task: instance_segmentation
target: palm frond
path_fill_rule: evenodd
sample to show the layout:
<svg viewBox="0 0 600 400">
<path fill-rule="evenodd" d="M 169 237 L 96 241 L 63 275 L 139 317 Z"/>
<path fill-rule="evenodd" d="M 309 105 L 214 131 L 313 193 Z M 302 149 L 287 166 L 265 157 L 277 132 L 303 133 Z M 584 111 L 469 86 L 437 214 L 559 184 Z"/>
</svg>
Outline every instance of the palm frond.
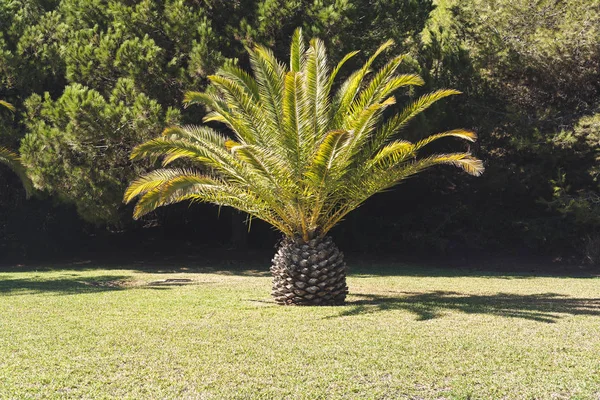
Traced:
<svg viewBox="0 0 600 400">
<path fill-rule="evenodd" d="M 382 93 L 382 89 L 389 81 L 392 77 L 404 58 L 403 55 L 394 58 L 378 71 L 365 89 L 360 92 L 359 97 L 354 106 L 355 109 L 362 109 L 382 100 L 386 95 Z"/>
<path fill-rule="evenodd" d="M 256 173 L 260 174 L 272 182 L 279 190 L 281 194 L 289 187 L 289 182 L 292 178 L 292 174 L 289 170 L 287 165 L 273 153 L 266 148 L 250 145 L 235 145 L 231 144 L 229 147 L 231 152 L 248 166 L 253 169 Z"/>
<path fill-rule="evenodd" d="M 460 138 L 466 140 L 470 142 L 474 142 L 477 140 L 477 136 L 475 132 L 462 129 L 456 129 L 452 130 L 428 136 L 428 137 L 419 141 L 415 144 L 415 150 L 418 150 L 432 142 L 439 139 L 447 137 L 455 137 Z"/>
<path fill-rule="evenodd" d="M 184 186 L 186 181 L 189 186 L 187 186 L 175 192 L 167 193 L 167 185 L 160 186 L 141 195 L 134 208 L 134 219 L 138 219 L 162 206 L 183 202 L 195 198 L 198 194 L 212 185 L 208 185 L 199 183 L 194 183 L 194 179 L 184 178 L 179 179 L 179 186 Z"/>
<path fill-rule="evenodd" d="M 169 162 L 179 158 L 186 158 L 190 160 L 214 169 L 228 179 L 242 183 L 248 183 L 248 178 L 243 168 L 231 154 L 225 149 L 225 139 L 221 147 L 207 141 L 193 143 L 187 140 L 175 139 L 156 138 L 148 141 L 134 148 L 130 157 L 133 161 L 148 158 L 153 158 L 164 156 L 168 158 Z"/>
<path fill-rule="evenodd" d="M 430 107 L 436 102 L 449 96 L 461 94 L 459 91 L 450 89 L 443 89 L 422 96 L 408 105 L 399 113 L 390 118 L 373 136 L 371 145 L 367 148 L 371 153 L 377 150 L 396 135 L 416 116 Z"/>
<path fill-rule="evenodd" d="M 450 154 L 441 154 L 428 157 L 420 161 L 424 167 L 429 167 L 438 164 L 449 164 L 460 168 L 469 174 L 477 177 L 482 175 L 485 169 L 482 161 L 474 157 L 469 153 L 454 153 Z"/>
<path fill-rule="evenodd" d="M 204 187 L 203 190 L 199 190 L 194 194 L 186 196 L 185 200 L 190 200 L 193 202 L 201 202 L 208 203 L 235 208 L 252 216 L 263 220 L 271 225 L 286 235 L 291 237 L 295 235 L 297 231 L 297 227 L 289 225 L 287 220 L 280 217 L 277 213 L 273 211 L 269 204 L 264 202 L 261 198 L 248 191 L 244 191 L 230 185 L 222 185 L 213 187 Z"/>
<path fill-rule="evenodd" d="M 310 109 L 309 115 L 312 120 L 311 134 L 307 136 L 308 142 L 312 144 L 319 141 L 324 134 L 327 127 L 329 107 L 329 100 L 326 88 L 329 72 L 327 62 L 327 58 L 324 44 L 321 40 L 313 39 L 307 52 L 306 61 L 303 69 L 307 96 Z"/>
<path fill-rule="evenodd" d="M 219 75 L 212 75 L 208 77 L 214 87 L 218 88 L 227 102 L 228 106 L 228 113 L 218 112 L 226 121 L 231 122 L 230 125 L 243 140 L 245 142 L 251 144 L 261 143 L 267 145 L 271 144 L 270 136 L 267 125 L 263 119 L 259 105 L 250 93 L 245 90 L 243 86 L 235 81 Z"/>
<path fill-rule="evenodd" d="M 184 169 L 159 169 L 148 173 L 134 180 L 128 187 L 125 193 L 123 201 L 127 204 L 134 200 L 137 196 L 142 196 L 163 186 L 177 181 L 178 180 L 185 182 L 196 184 L 216 184 L 215 180 L 209 177 L 201 175 L 194 170 Z"/>
<path fill-rule="evenodd" d="M 340 150 L 347 142 L 350 136 L 349 132 L 342 130 L 336 130 L 334 131 L 330 131 L 325 138 L 320 144 L 306 173 L 306 177 L 311 181 L 314 187 L 320 187 L 327 178 L 328 173 L 333 166 L 335 158 L 339 155 Z"/>
<path fill-rule="evenodd" d="M 379 99 L 383 98 L 389 95 L 398 89 L 402 87 L 409 86 L 421 86 L 425 83 L 423 79 L 418 75 L 414 74 L 404 74 L 395 76 L 388 80 L 386 84 L 379 92 Z"/>
<path fill-rule="evenodd" d="M 416 156 L 416 146 L 410 142 L 402 140 L 398 140 L 390 143 L 383 148 L 371 159 L 367 165 L 369 167 L 388 168 Z"/>
<path fill-rule="evenodd" d="M 284 78 L 286 73 L 284 68 L 276 59 L 271 51 L 261 46 L 256 46 L 250 53 L 250 61 L 259 90 L 261 102 L 263 106 L 263 110 L 266 114 L 267 118 L 272 121 L 275 126 L 281 128 L 283 119 L 282 111 L 283 91 L 283 86 Z"/>
<path fill-rule="evenodd" d="M 220 99 L 216 98 L 214 94 L 209 93 L 205 93 L 193 91 L 189 91 L 184 94 L 183 103 L 186 107 L 199 104 L 208 106 L 212 109 L 214 106 Z"/>
<path fill-rule="evenodd" d="M 0 100 L 0 106 L 1 106 L 7 109 L 12 112 L 15 112 L 16 110 L 14 106 L 12 104 L 2 100 Z"/>
<path fill-rule="evenodd" d="M 299 72 L 301 69 L 305 55 L 305 45 L 301 28 L 297 28 L 294 33 L 292 37 L 290 49 L 290 71 L 295 72 Z"/>
<path fill-rule="evenodd" d="M 484 171 L 483 163 L 468 153 L 452 153 L 448 154 L 439 154 L 410 162 L 403 162 L 407 159 L 399 159 L 397 163 L 385 166 L 372 163 L 361 170 L 362 173 L 354 175 L 354 179 L 348 183 L 338 197 L 346 200 L 339 202 L 334 202 L 332 206 L 324 210 L 325 218 L 322 224 L 322 230 L 326 232 L 342 220 L 346 215 L 375 194 L 391 188 L 407 178 L 433 166 L 443 164 L 452 165 L 460 168 L 474 176 L 480 176 Z"/>
<path fill-rule="evenodd" d="M 341 120 L 343 120 L 344 115 L 348 113 L 348 108 L 350 107 L 359 91 L 361 85 L 365 76 L 369 73 L 369 69 L 379 55 L 394 44 L 393 40 L 389 40 L 381 45 L 365 63 L 361 69 L 352 74 L 340 88 L 333 103 L 335 112 L 333 119 L 334 124 L 339 124 Z"/>
<path fill-rule="evenodd" d="M 216 74 L 234 81 L 243 87 L 246 93 L 251 96 L 254 101 L 258 102 L 260 98 L 258 85 L 256 81 L 250 74 L 238 67 L 232 64 L 225 64 Z"/>
<path fill-rule="evenodd" d="M 380 103 L 373 104 L 362 110 L 355 120 L 350 120 L 349 125 L 343 127 L 353 132 L 351 143 L 348 150 L 349 152 L 348 156 L 352 157 L 362 149 L 363 144 L 365 144 L 374 127 L 376 126 L 382 116 L 383 111 L 388 107 L 395 104 L 395 97 L 389 97 L 389 98 Z"/>
<path fill-rule="evenodd" d="M 161 206 L 181 201 L 204 202 L 233 207 L 269 223 L 288 236 L 299 236 L 305 240 L 324 235 L 347 214 L 358 207 L 371 196 L 392 187 L 408 177 L 433 166 L 443 164 L 458 167 L 477 177 L 484 171 L 483 163 L 468 152 L 432 155 L 418 158 L 419 150 L 436 140 L 446 137 L 455 137 L 472 142 L 477 138 L 473 132 L 458 129 L 436 134 L 412 143 L 397 137 L 410 121 L 437 101 L 460 92 L 447 89 L 423 95 L 387 119 L 384 111 L 395 102 L 394 92 L 402 87 L 423 85 L 423 80 L 416 74 L 397 74 L 404 56 L 394 57 L 368 79 L 375 59 L 394 43 L 388 40 L 358 70 L 354 72 L 332 93 L 336 77 L 345 63 L 358 52 L 349 53 L 330 71 L 324 44 L 315 38 L 306 45 L 299 28 L 294 33 L 290 47 L 289 67 L 278 61 L 270 50 L 258 45 L 249 51 L 252 75 L 229 63 L 209 78 L 211 82 L 206 92 L 187 92 L 184 98 L 184 105 L 203 104 L 209 112 L 203 120 L 224 123 L 236 136 L 231 138 L 207 127 L 183 126 L 166 128 L 161 137 L 139 145 L 132 151 L 132 159 L 161 157 L 164 167 L 182 158 L 198 163 L 200 170 L 165 168 L 144 175 L 132 183 L 125 194 L 125 203 L 139 198 L 134 214 L 136 218 Z"/>
<path fill-rule="evenodd" d="M 344 56 L 342 59 L 336 66 L 332 71 L 329 77 L 326 88 L 326 92 L 329 94 L 335 82 L 335 79 L 342 68 L 347 61 L 359 53 L 359 51 L 352 51 Z"/>
<path fill-rule="evenodd" d="M 291 169 L 297 178 L 302 174 L 310 149 L 308 148 L 306 139 L 309 134 L 310 124 L 311 120 L 308 117 L 310 111 L 302 73 L 290 71 L 285 77 L 284 86 L 283 112 L 284 118 L 283 124 L 284 128 L 280 135 L 281 142 L 281 146 L 285 148 L 287 153 L 287 158 Z"/>
</svg>

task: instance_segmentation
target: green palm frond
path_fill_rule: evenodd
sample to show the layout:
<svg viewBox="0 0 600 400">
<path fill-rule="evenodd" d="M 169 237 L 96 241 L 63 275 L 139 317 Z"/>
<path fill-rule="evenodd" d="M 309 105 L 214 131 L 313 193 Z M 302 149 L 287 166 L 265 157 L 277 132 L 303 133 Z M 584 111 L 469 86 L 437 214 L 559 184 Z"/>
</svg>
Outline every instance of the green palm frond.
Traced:
<svg viewBox="0 0 600 400">
<path fill-rule="evenodd" d="M 139 197 L 134 210 L 134 217 L 138 218 L 154 210 L 158 207 L 188 200 L 206 202 L 227 206 L 231 206 L 263 219 L 285 232 L 291 232 L 290 228 L 273 213 L 268 203 L 264 202 L 260 197 L 256 197 L 253 193 L 244 191 L 241 187 L 231 185 L 220 179 L 200 174 L 196 171 L 183 169 L 159 169 L 142 176 L 131 183 L 125 194 L 124 201 L 128 203 Z"/>
<path fill-rule="evenodd" d="M 330 171 L 332 170 L 336 157 L 340 154 L 343 147 L 347 142 L 350 135 L 347 131 L 341 130 L 336 130 L 334 131 L 330 131 L 318 147 L 315 154 L 312 162 L 306 172 L 306 177 L 311 181 L 312 187 L 316 188 L 323 184 L 326 180 Z"/>
<path fill-rule="evenodd" d="M 250 95 L 255 101 L 259 101 L 259 90 L 258 85 L 255 79 L 249 74 L 247 72 L 232 64 L 227 64 L 220 69 L 220 75 L 231 80 L 235 81 L 242 86 L 249 96 Z"/>
<path fill-rule="evenodd" d="M 387 94 L 382 91 L 384 85 L 388 82 L 402 62 L 404 55 L 396 57 L 375 74 L 373 78 L 365 89 L 360 94 L 358 99 L 352 107 L 358 110 L 362 109 L 382 100 L 389 92 Z M 413 75 L 421 85 L 423 81 L 418 76 Z"/>
<path fill-rule="evenodd" d="M 338 122 L 343 119 L 349 108 L 354 101 L 359 91 L 365 77 L 370 71 L 370 67 L 379 55 L 394 44 L 394 43 L 391 39 L 380 46 L 366 62 L 361 69 L 352 74 L 340 88 L 334 100 L 335 115 L 333 119 L 334 122 Z"/>
<path fill-rule="evenodd" d="M 16 110 L 14 106 L 12 104 L 2 100 L 0 100 L 0 106 L 5 108 L 12 112 L 15 112 Z"/>
<path fill-rule="evenodd" d="M 198 201 L 233 207 L 268 222 L 288 236 L 299 236 L 306 240 L 322 235 L 374 194 L 389 189 L 408 177 L 433 166 L 443 164 L 457 167 L 474 176 L 480 176 L 484 169 L 482 162 L 467 152 L 419 156 L 419 151 L 433 141 L 449 136 L 472 142 L 477 138 L 474 132 L 458 129 L 432 135 L 414 143 L 399 138 L 403 128 L 419 114 L 441 99 L 461 92 L 446 89 L 423 95 L 407 105 L 399 112 L 386 118 L 384 111 L 396 102 L 394 92 L 404 87 L 422 85 L 423 81 L 418 75 L 397 73 L 404 56 L 394 57 L 380 69 L 371 73 L 373 62 L 394 43 L 387 41 L 357 70 L 334 90 L 335 79 L 345 63 L 358 52 L 349 53 L 331 70 L 323 42 L 315 38 L 306 44 L 299 28 L 292 37 L 288 67 L 278 61 L 270 50 L 260 46 L 249 50 L 252 75 L 229 63 L 210 78 L 211 84 L 206 92 L 187 92 L 184 98 L 185 107 L 201 103 L 209 112 L 204 120 L 223 123 L 232 131 L 229 137 L 207 127 L 182 126 L 166 128 L 162 137 L 141 144 L 133 150 L 132 159 L 163 157 L 164 167 L 184 158 L 198 165 L 198 170 L 165 168 L 150 172 L 131 183 L 123 200 L 128 203 L 139 198 L 133 216 L 137 218 L 161 206 L 182 201 Z"/>
<path fill-rule="evenodd" d="M 370 167 L 381 167 L 386 168 L 404 161 L 415 156 L 415 145 L 410 142 L 402 140 L 398 140 L 388 144 L 379 151 L 366 165 Z"/>
<path fill-rule="evenodd" d="M 256 46 L 255 49 L 250 51 L 250 60 L 259 90 L 259 96 L 261 100 L 261 105 L 263 110 L 266 114 L 266 119 L 270 120 L 277 127 L 281 130 L 283 119 L 282 107 L 283 97 L 283 90 L 286 72 L 284 67 L 276 59 L 271 51 L 261 46 Z"/>
<path fill-rule="evenodd" d="M 313 39 L 307 52 L 306 61 L 303 70 L 306 89 L 306 94 L 309 105 L 309 117 L 312 121 L 311 126 L 312 134 L 307 135 L 308 145 L 312 147 L 313 144 L 321 139 L 325 133 L 329 121 L 328 117 L 329 103 L 328 93 L 326 91 L 327 83 L 329 72 L 325 47 L 324 43 L 318 39 Z"/>
<path fill-rule="evenodd" d="M 415 149 L 418 150 L 432 142 L 439 139 L 446 137 L 455 137 L 466 140 L 470 142 L 474 142 L 477 140 L 477 136 L 474 132 L 466 130 L 460 129 L 457 129 L 432 135 L 431 135 L 420 141 L 415 144 Z"/>
<path fill-rule="evenodd" d="M 326 89 L 327 93 L 330 93 L 338 73 L 339 73 L 342 68 L 347 61 L 359 53 L 359 51 L 354 51 L 345 55 L 332 71 L 328 80 Z M 298 33 L 301 30 L 297 30 Z"/>
<path fill-rule="evenodd" d="M 212 94 L 192 91 L 189 91 L 184 94 L 183 103 L 186 107 L 193 105 L 197 105 L 199 104 L 208 106 L 213 108 L 217 102 L 221 100 Z"/>
<path fill-rule="evenodd" d="M 201 182 L 206 183 L 213 180 L 205 176 L 200 175 L 197 171 L 182 169 L 158 169 L 140 177 L 130 184 L 124 196 L 124 202 L 128 203 L 132 201 L 138 196 L 142 196 L 172 181 L 181 178 L 188 178 L 190 182 L 199 183 Z"/>
<path fill-rule="evenodd" d="M 290 71 L 295 72 L 299 72 L 303 64 L 306 50 L 304 40 L 302 36 L 302 31 L 299 29 L 297 29 L 292 36 L 292 40 L 290 48 Z"/>
<path fill-rule="evenodd" d="M 433 92 L 422 96 L 418 99 L 408 105 L 399 113 L 390 118 L 373 136 L 374 147 L 377 148 L 393 138 L 396 135 L 415 117 L 438 101 L 449 96 L 461 94 L 458 90 L 445 89 Z"/>
</svg>

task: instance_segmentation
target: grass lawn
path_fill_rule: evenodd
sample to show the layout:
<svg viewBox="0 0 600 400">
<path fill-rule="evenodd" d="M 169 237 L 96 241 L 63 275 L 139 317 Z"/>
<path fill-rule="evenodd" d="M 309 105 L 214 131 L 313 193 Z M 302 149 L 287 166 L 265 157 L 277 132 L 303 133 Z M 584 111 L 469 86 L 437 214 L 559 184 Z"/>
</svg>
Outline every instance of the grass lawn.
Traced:
<svg viewBox="0 0 600 400">
<path fill-rule="evenodd" d="M 52 398 L 209 399 L 235 398 L 254 399 L 600 399 L 600 278 L 503 274 L 469 270 L 449 270 L 394 264 L 371 265 L 367 262 L 353 262 L 354 272 L 349 278 L 351 294 L 345 307 L 304 308 L 275 306 L 270 299 L 270 279 L 264 265 L 210 267 L 171 262 L 147 271 L 135 264 L 106 268 L 94 264 L 15 267 L 0 272 L 0 399 Z"/>
</svg>

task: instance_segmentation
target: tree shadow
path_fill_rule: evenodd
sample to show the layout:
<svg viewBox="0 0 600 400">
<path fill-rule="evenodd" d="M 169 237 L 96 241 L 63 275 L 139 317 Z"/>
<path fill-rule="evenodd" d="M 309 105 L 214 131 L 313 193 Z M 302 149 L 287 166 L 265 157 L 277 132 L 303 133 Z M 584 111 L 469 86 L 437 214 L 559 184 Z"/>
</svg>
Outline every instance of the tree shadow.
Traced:
<svg viewBox="0 0 600 400">
<path fill-rule="evenodd" d="M 105 260 L 84 259 L 51 263 L 9 264 L 0 266 L 0 272 L 16 273 L 25 272 L 41 272 L 68 271 L 81 272 L 99 270 L 130 270 L 144 273 L 159 274 L 190 273 L 199 273 L 255 277 L 264 277 L 271 276 L 269 271 L 270 263 L 263 260 L 259 261 L 252 259 L 244 261 L 236 259 L 191 257 L 170 257 L 145 260 L 141 259 Z"/>
<path fill-rule="evenodd" d="M 600 298 L 577 298 L 555 293 L 548 293 L 524 295 L 501 293 L 490 295 L 482 295 L 466 294 L 450 291 L 431 291 L 429 292 L 393 292 L 401 295 L 388 296 L 371 294 L 354 294 L 353 297 L 359 299 L 346 302 L 348 308 L 335 316 L 328 318 L 353 316 L 395 310 L 404 310 L 416 314 L 417 320 L 424 321 L 442 317 L 446 311 L 458 311 L 469 314 L 488 314 L 511 318 L 518 318 L 547 323 L 553 323 L 567 315 L 579 315 L 600 316 Z"/>
<path fill-rule="evenodd" d="M 53 293 L 59 295 L 64 295 L 88 293 L 93 293 L 109 291 L 116 291 L 126 289 L 126 283 L 131 277 L 120 275 L 107 275 L 105 276 L 87 277 L 73 276 L 69 278 L 65 277 L 54 279 L 42 280 L 34 278 L 12 279 L 4 279 L 0 280 L 0 295 L 19 295 L 35 293 Z"/>
<path fill-rule="evenodd" d="M 411 262 L 379 261 L 367 262 L 363 261 L 350 266 L 350 276 L 357 278 L 369 278 L 387 276 L 426 277 L 470 277 L 500 279 L 528 279 L 541 277 L 564 278 L 600 278 L 600 268 L 589 268 L 583 269 L 577 266 L 555 265 L 541 263 L 532 265 L 525 262 L 507 265 L 486 263 L 476 263 L 470 266 L 456 265 L 452 263 L 436 262 Z"/>
<path fill-rule="evenodd" d="M 68 271 L 117 270 L 131 270 L 150 273 L 204 273 L 256 277 L 270 277 L 271 256 L 268 252 L 214 251 L 204 251 L 200 254 L 179 254 L 172 256 L 149 256 L 127 255 L 72 259 L 53 262 L 36 262 L 17 264 L 0 264 L 0 272 L 19 272 Z M 570 278 L 600 278 L 600 269 L 540 262 L 533 263 L 526 259 L 502 260 L 489 260 L 465 264 L 450 260 L 398 260 L 383 256 L 370 259 L 365 257 L 350 254 L 347 258 L 349 276 L 353 278 L 366 278 L 388 276 L 437 277 L 477 277 L 497 279 L 527 279 L 541 277 Z"/>
</svg>

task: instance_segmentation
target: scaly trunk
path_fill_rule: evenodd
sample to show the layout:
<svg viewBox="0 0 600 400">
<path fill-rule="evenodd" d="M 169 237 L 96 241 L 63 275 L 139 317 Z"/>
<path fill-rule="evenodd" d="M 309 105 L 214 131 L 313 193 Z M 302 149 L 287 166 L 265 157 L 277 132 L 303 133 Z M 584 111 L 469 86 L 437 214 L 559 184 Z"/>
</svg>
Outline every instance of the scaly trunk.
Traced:
<svg viewBox="0 0 600 400">
<path fill-rule="evenodd" d="M 285 238 L 273 259 L 271 270 L 273 277 L 273 289 L 272 294 L 277 303 L 284 305 L 342 305 L 348 292 L 346 281 L 346 265 L 343 259 L 343 254 L 329 237 L 315 239 L 305 242 L 301 239 Z"/>
</svg>

